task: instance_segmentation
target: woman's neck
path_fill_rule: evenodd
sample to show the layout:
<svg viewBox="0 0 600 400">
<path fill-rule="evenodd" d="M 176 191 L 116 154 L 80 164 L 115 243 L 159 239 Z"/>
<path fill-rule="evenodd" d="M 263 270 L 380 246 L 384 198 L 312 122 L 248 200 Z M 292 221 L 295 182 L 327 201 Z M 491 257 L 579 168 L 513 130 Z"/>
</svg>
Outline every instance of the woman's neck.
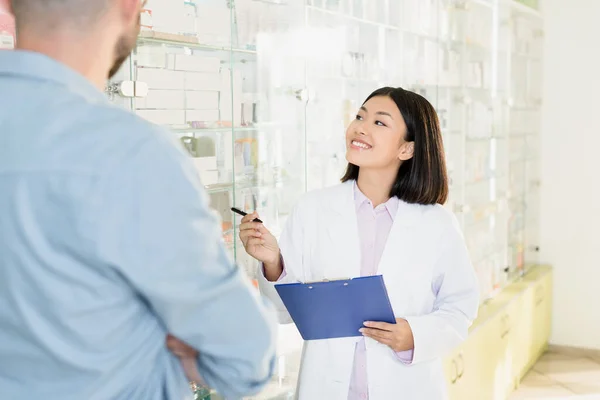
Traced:
<svg viewBox="0 0 600 400">
<path fill-rule="evenodd" d="M 365 170 L 365 169 L 360 168 L 357 183 L 358 187 L 363 194 L 372 202 L 374 207 L 375 207 L 388 201 L 390 197 L 390 192 L 396 178 L 396 176 L 382 171 Z"/>
</svg>

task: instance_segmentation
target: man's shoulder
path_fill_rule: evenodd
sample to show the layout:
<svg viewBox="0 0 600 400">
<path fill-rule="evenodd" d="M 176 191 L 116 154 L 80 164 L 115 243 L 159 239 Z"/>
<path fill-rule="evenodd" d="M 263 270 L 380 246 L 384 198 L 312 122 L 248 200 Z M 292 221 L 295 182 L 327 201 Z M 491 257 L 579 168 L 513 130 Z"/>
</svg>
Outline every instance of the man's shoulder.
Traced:
<svg viewBox="0 0 600 400">
<path fill-rule="evenodd" d="M 97 127 L 106 130 L 108 135 L 113 134 L 119 135 L 122 138 L 126 137 L 134 139 L 154 138 L 158 137 L 163 139 L 169 136 L 169 132 L 166 129 L 151 123 L 137 115 L 131 111 L 116 105 L 109 103 L 87 103 L 88 112 L 82 115 L 89 115 L 89 123 L 91 128 Z"/>
<path fill-rule="evenodd" d="M 83 120 L 78 121 L 78 125 L 89 127 L 85 130 L 93 137 L 98 145 L 109 147 L 112 154 L 124 153 L 133 154 L 143 146 L 153 145 L 158 148 L 163 148 L 182 153 L 182 146 L 178 143 L 177 136 L 167 129 L 152 123 L 142 118 L 131 111 L 109 103 L 88 104 L 89 111 L 82 113 Z"/>
<path fill-rule="evenodd" d="M 59 126 L 52 132 L 46 132 L 44 136 L 53 138 L 52 143 L 53 148 L 48 150 L 64 154 L 64 158 L 59 163 L 64 164 L 69 168 L 74 165 L 100 173 L 117 169 L 139 162 L 140 158 L 148 159 L 146 163 L 156 163 L 166 159 L 178 162 L 187 156 L 183 147 L 178 141 L 176 135 L 164 128 L 148 122 L 131 111 L 106 101 L 100 102 L 80 101 L 80 103 L 65 102 L 60 106 L 54 105 L 54 114 Z"/>
</svg>

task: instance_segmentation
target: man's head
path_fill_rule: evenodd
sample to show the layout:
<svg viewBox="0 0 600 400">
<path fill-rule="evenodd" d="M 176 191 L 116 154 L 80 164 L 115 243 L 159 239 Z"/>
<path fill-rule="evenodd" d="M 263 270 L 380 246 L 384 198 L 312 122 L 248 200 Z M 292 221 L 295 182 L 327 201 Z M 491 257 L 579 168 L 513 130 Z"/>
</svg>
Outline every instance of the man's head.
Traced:
<svg viewBox="0 0 600 400">
<path fill-rule="evenodd" d="M 56 35 L 64 41 L 82 41 L 90 40 L 100 52 L 104 46 L 108 50 L 105 58 L 110 56 L 110 60 L 102 60 L 107 66 L 106 75 L 112 77 L 127 58 L 134 47 L 140 28 L 140 13 L 145 1 L 139 0 L 10 0 L 12 11 L 15 16 L 17 31 L 17 46 L 21 40 L 30 42 Z M 69 42 L 61 45 L 69 46 Z"/>
</svg>

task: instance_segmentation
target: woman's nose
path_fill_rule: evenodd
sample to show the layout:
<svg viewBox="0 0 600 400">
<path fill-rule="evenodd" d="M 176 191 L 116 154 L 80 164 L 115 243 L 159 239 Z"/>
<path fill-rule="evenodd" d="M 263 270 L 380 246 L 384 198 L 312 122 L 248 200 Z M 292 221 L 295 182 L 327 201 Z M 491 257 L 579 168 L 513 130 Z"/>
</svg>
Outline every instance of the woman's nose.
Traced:
<svg viewBox="0 0 600 400">
<path fill-rule="evenodd" d="M 365 134 L 366 136 L 366 132 L 364 128 L 364 122 L 362 121 L 360 121 L 356 124 L 355 129 L 356 134 L 364 136 Z"/>
</svg>

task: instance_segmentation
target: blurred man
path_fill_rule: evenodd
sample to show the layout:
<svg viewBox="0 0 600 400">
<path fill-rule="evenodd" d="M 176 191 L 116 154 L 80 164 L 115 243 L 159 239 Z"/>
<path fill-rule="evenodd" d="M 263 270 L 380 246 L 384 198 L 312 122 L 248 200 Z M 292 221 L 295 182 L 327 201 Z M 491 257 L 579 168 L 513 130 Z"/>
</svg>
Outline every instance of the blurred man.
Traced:
<svg viewBox="0 0 600 400">
<path fill-rule="evenodd" d="M 93 400 L 180 400 L 192 396 L 179 359 L 164 344 L 169 333 L 180 340 L 199 352 L 193 363 L 207 383 L 230 400 L 257 392 L 269 379 L 274 363 L 274 317 L 226 255 L 220 240 L 220 229 L 207 204 L 207 197 L 187 156 L 168 133 L 109 103 L 102 92 L 108 76 L 115 73 L 134 47 L 139 30 L 140 0 L 13 0 L 8 5 L 16 17 L 18 51 L 0 51 L 0 399 Z M 177 355 L 184 358 L 191 353 L 184 347 Z"/>
</svg>

